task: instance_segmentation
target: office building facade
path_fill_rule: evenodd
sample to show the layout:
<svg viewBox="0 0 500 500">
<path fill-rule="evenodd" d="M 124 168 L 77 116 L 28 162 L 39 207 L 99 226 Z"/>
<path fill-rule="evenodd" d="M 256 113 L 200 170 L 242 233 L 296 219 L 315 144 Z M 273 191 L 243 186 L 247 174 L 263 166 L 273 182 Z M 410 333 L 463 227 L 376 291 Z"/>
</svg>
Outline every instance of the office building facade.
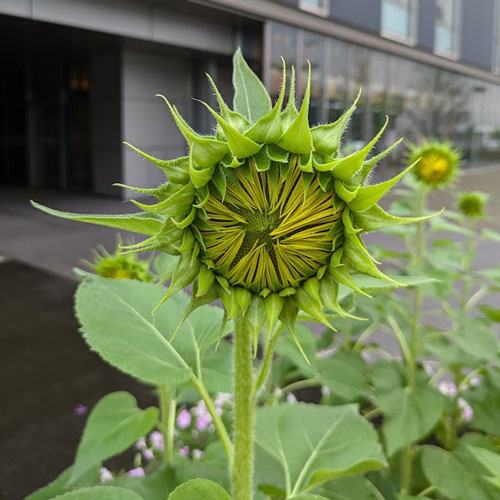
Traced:
<svg viewBox="0 0 500 500">
<path fill-rule="evenodd" d="M 362 88 L 362 96 L 348 132 L 347 150 L 373 136 L 389 115 L 391 122 L 379 149 L 403 135 L 414 142 L 428 136 L 452 140 L 463 149 L 467 167 L 500 164 L 500 0 L 195 0 L 0 0 L 0 184 L 64 189 L 126 197 L 128 193 L 112 186 L 113 181 L 148 187 L 161 181 L 159 173 L 121 143 L 126 140 L 151 154 L 167 159 L 183 154 L 186 147 L 164 104 L 153 96 L 158 93 L 166 94 L 197 129 L 207 133 L 214 126 L 209 115 L 191 96 L 215 103 L 204 72 L 212 73 L 226 99 L 231 100 L 231 54 L 240 45 L 253 68 L 260 74 L 273 97 L 279 92 L 282 57 L 297 69 L 298 94 L 304 91 L 308 59 L 312 69 L 311 123 L 335 120 Z M 401 164 L 402 154 L 393 158 Z"/>
</svg>

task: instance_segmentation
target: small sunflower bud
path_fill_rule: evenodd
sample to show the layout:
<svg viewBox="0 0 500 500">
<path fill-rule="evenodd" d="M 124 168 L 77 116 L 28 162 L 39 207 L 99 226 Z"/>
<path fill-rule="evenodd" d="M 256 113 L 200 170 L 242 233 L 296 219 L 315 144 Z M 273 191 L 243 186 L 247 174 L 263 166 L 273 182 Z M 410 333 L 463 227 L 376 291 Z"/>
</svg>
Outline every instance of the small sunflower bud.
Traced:
<svg viewBox="0 0 500 500">
<path fill-rule="evenodd" d="M 468 193 L 462 193 L 459 198 L 458 207 L 461 213 L 467 217 L 472 218 L 480 218 L 484 217 L 484 207 L 488 199 L 488 194 L 481 192 L 470 192 Z"/>
</svg>

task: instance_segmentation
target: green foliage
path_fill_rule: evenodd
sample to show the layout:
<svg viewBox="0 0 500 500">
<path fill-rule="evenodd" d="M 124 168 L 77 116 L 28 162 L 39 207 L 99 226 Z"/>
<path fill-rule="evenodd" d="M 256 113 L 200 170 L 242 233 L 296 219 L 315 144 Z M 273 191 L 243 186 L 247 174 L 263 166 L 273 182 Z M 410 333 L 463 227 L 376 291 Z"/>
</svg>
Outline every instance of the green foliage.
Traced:
<svg viewBox="0 0 500 500">
<path fill-rule="evenodd" d="M 86 472 L 97 464 L 127 449 L 142 436 L 150 431 L 155 425 L 158 418 L 158 409 L 153 407 L 143 410 L 139 409 L 133 396 L 125 392 L 117 392 L 108 395 L 101 399 L 90 414 L 85 427 L 81 441 L 78 448 L 75 460 L 68 484 L 72 484 Z"/>
<path fill-rule="evenodd" d="M 208 500 L 231 500 L 228 494 L 221 486 L 214 482 L 206 479 L 193 479 L 182 484 L 175 489 L 168 498 L 170 500 L 198 500 L 202 498 Z"/>
<path fill-rule="evenodd" d="M 265 407 L 258 410 L 256 426 L 256 483 L 262 488 L 268 485 L 278 488 L 288 497 L 306 492 L 315 486 L 335 478 L 382 468 L 385 463 L 384 456 L 378 443 L 374 429 L 358 414 L 355 406 L 330 407 L 314 405 L 298 404 Z"/>
<path fill-rule="evenodd" d="M 117 487 L 94 486 L 94 487 L 83 488 L 69 492 L 59 496 L 55 497 L 58 500 L 142 500 L 141 496 L 130 490 Z"/>
</svg>

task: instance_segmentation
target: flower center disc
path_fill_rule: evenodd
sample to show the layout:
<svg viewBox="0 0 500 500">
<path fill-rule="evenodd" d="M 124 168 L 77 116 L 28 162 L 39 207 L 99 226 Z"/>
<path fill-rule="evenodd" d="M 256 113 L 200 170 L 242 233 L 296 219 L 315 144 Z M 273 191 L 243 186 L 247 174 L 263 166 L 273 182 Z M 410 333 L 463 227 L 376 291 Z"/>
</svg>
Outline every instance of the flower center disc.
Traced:
<svg viewBox="0 0 500 500">
<path fill-rule="evenodd" d="M 247 167 L 251 180 L 244 175 L 240 168 L 236 169 L 236 182 L 228 183 L 224 200 L 219 196 L 211 194 L 205 206 L 206 217 L 200 222 L 199 227 L 206 249 L 203 256 L 212 260 L 215 266 L 215 272 L 223 276 L 233 285 L 239 285 L 256 292 L 266 289 L 278 291 L 284 288 L 298 286 L 301 281 L 314 275 L 320 267 L 327 263 L 332 252 L 332 228 L 341 215 L 341 205 L 334 207 L 334 192 L 326 193 L 322 191 L 316 175 L 312 173 L 312 181 L 306 186 L 301 170 L 292 162 L 281 173 L 278 165 L 272 164 L 270 171 L 258 172 L 253 165 Z"/>
<path fill-rule="evenodd" d="M 441 180 L 448 173 L 449 167 L 447 158 L 443 156 L 437 154 L 431 153 L 432 154 L 425 155 L 417 166 L 419 170 L 421 177 L 430 182 L 436 182 Z"/>
</svg>

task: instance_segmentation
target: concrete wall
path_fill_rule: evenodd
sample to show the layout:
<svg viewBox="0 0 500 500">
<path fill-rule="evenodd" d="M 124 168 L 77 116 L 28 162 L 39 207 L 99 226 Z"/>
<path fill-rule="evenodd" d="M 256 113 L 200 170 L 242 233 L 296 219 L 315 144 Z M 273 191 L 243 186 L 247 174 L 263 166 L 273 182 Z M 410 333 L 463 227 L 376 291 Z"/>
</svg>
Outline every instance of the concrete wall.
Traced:
<svg viewBox="0 0 500 500">
<path fill-rule="evenodd" d="M 126 50 L 122 53 L 121 90 L 121 128 L 122 140 L 126 140 L 145 152 L 162 159 L 169 159 L 186 154 L 186 143 L 176 126 L 164 101 L 154 97 L 156 93 L 164 94 L 171 103 L 175 104 L 183 116 L 187 117 L 191 92 L 190 87 L 190 72 L 189 61 L 185 59 L 148 53 Z M 155 187 L 164 181 L 164 176 L 158 168 L 144 160 L 126 146 L 122 146 L 122 182 L 129 185 L 141 187 Z M 132 193 L 126 192 L 124 197 L 130 197 Z"/>
<path fill-rule="evenodd" d="M 479 66 L 491 71 L 492 59 L 495 6 L 495 0 L 462 0 L 461 50 L 460 59 L 465 62 Z"/>
<path fill-rule="evenodd" d="M 341 22 L 372 31 L 376 33 L 380 33 L 381 9 L 381 0 L 330 0 L 330 17 Z"/>
<path fill-rule="evenodd" d="M 0 0 L 0 14 L 12 15 L 35 20 L 42 21 L 134 38 L 223 54 L 231 54 L 233 50 L 232 31 L 224 24 L 212 20 L 208 23 L 200 17 L 172 12 L 158 6 L 139 1 L 123 0 Z"/>
<path fill-rule="evenodd" d="M 92 167 L 93 189 L 96 193 L 116 196 L 120 194 L 119 188 L 113 187 L 113 183 L 121 181 L 121 113 L 120 90 L 120 72 L 121 68 L 120 53 L 98 54 L 92 55 L 90 62 L 91 88 L 91 121 L 92 135 L 91 139 L 92 149 Z"/>
<path fill-rule="evenodd" d="M 436 4 L 436 0 L 420 0 L 416 3 L 418 4 L 417 19 L 417 45 L 429 51 L 433 51 L 434 47 L 434 36 Z"/>
</svg>

